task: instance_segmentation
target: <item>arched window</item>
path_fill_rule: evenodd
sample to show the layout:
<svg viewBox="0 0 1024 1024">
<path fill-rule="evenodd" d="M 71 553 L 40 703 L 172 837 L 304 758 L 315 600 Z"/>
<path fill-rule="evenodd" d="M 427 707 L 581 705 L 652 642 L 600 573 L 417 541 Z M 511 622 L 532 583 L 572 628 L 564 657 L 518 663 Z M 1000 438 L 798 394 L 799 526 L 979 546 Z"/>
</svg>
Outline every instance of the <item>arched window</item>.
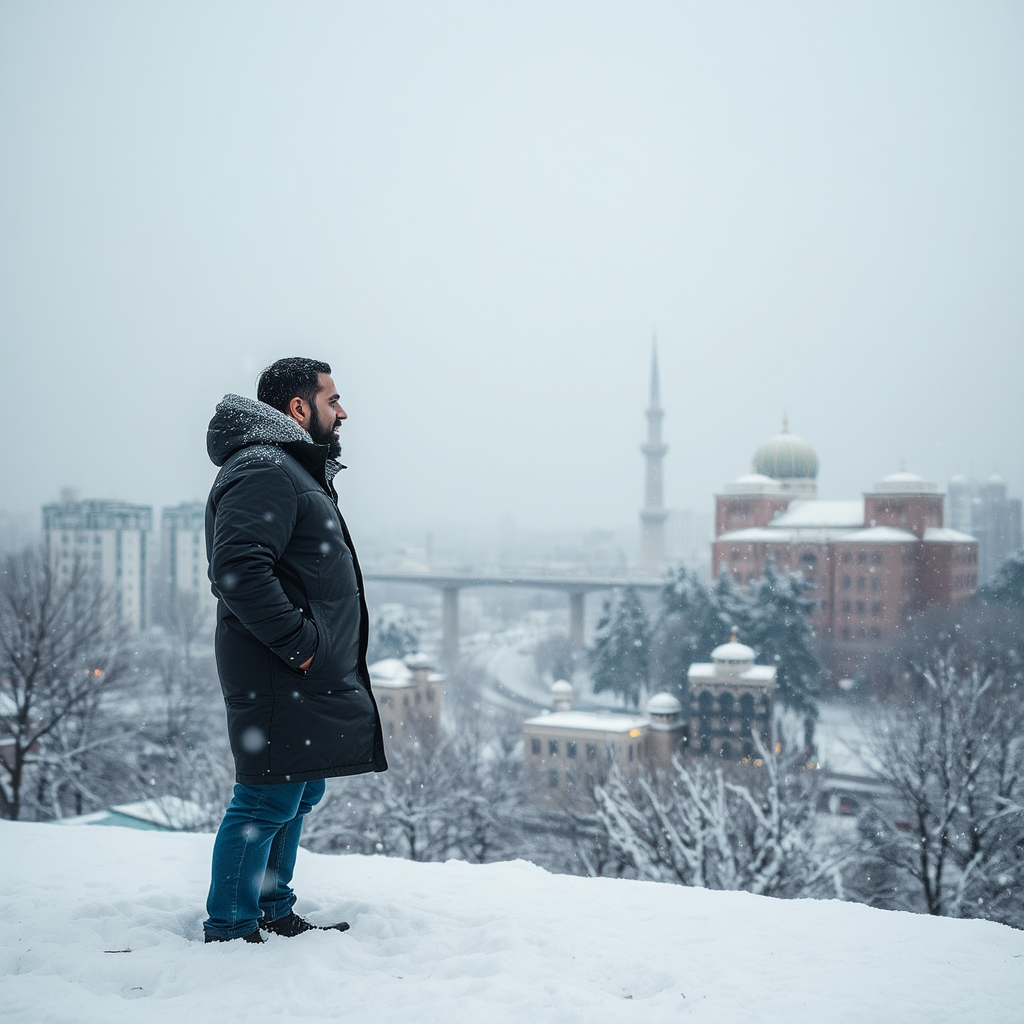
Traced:
<svg viewBox="0 0 1024 1024">
<path fill-rule="evenodd" d="M 723 719 L 727 721 L 733 717 L 734 713 L 734 705 L 735 703 L 733 694 L 729 692 L 723 692 L 719 698 L 720 714 Z"/>
<path fill-rule="evenodd" d="M 754 698 L 752 694 L 748 693 L 741 694 L 739 705 L 740 707 L 741 727 L 742 733 L 746 735 L 750 734 L 756 711 Z M 744 756 L 748 756 L 749 752 L 744 749 Z"/>
<path fill-rule="evenodd" d="M 711 693 L 703 690 L 699 695 L 697 700 L 699 721 L 698 725 L 699 737 L 699 748 L 702 753 L 710 753 L 710 739 L 712 731 L 712 722 L 714 715 L 714 699 Z"/>
</svg>

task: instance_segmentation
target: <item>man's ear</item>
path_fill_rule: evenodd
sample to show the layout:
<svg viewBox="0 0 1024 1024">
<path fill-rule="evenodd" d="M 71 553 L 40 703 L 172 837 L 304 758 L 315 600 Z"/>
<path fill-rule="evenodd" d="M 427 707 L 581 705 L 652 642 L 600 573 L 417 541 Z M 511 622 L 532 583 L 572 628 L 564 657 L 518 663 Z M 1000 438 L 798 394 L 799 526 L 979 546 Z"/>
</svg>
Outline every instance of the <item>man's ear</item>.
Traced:
<svg viewBox="0 0 1024 1024">
<path fill-rule="evenodd" d="M 287 412 L 290 417 L 297 421 L 300 425 L 305 426 L 308 416 L 307 406 L 301 397 L 293 397 L 289 402 L 287 408 Z"/>
</svg>

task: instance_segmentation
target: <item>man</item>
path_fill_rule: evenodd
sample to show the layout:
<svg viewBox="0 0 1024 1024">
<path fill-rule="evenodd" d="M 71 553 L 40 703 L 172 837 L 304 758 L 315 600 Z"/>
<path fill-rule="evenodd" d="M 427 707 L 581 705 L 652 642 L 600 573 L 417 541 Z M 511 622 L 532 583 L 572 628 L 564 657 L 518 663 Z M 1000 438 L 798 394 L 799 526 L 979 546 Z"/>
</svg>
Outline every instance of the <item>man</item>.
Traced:
<svg viewBox="0 0 1024 1024">
<path fill-rule="evenodd" d="M 210 458 L 220 469 L 207 503 L 206 531 L 210 578 L 218 606 L 215 646 L 237 783 L 214 844 L 211 886 L 204 925 L 205 940 L 262 942 L 261 930 L 291 937 L 316 927 L 294 914 L 291 881 L 304 816 L 323 796 L 326 778 L 387 770 L 382 731 L 366 663 L 368 623 L 359 567 L 332 481 L 340 467 L 338 432 L 345 417 L 328 363 L 302 358 L 279 359 L 262 373 L 257 386 L 258 401 L 227 394 L 210 423 L 207 442 Z M 329 928 L 347 930 L 342 921 Z"/>
</svg>

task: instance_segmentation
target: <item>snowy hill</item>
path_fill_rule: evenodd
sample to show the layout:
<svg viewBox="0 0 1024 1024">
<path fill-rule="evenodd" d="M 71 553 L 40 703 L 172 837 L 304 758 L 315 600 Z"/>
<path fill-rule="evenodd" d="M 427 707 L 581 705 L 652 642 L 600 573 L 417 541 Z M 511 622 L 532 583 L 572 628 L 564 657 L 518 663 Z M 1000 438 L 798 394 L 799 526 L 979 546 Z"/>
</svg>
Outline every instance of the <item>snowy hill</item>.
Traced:
<svg viewBox="0 0 1024 1024">
<path fill-rule="evenodd" d="M 836 902 L 793 901 L 638 882 L 556 876 L 528 864 L 421 864 L 381 858 L 317 856 L 300 850 L 298 911 L 321 923 L 343 916 L 353 924 L 350 933 L 314 933 L 287 940 L 273 935 L 265 945 L 203 945 L 201 928 L 212 836 L 0 822 L 0 851 L 5 893 L 0 938 L 0 1017 L 10 1024 L 232 1024 L 253 1021 L 346 1021 L 355 1024 L 647 1022 L 895 1022 L 1020 1022 L 1024 1017 L 1024 933 L 986 922 L 927 918 Z"/>
</svg>

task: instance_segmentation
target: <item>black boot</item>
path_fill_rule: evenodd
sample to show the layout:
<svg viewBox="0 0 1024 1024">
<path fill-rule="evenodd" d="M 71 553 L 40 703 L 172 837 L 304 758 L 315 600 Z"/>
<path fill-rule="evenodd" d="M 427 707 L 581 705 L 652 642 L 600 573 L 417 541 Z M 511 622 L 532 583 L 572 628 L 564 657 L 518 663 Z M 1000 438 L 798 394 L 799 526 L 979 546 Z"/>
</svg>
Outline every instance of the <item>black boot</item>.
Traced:
<svg viewBox="0 0 1024 1024">
<path fill-rule="evenodd" d="M 346 921 L 327 926 L 317 926 L 291 912 L 284 917 L 274 921 L 261 920 L 259 927 L 267 931 L 286 937 L 293 937 L 312 930 L 336 930 L 342 932 L 348 930 L 350 926 Z"/>
<path fill-rule="evenodd" d="M 252 932 L 240 937 L 245 942 L 250 943 L 261 944 L 265 942 L 258 928 Z M 219 937 L 205 934 L 205 943 L 235 941 L 232 939 Z"/>
</svg>

